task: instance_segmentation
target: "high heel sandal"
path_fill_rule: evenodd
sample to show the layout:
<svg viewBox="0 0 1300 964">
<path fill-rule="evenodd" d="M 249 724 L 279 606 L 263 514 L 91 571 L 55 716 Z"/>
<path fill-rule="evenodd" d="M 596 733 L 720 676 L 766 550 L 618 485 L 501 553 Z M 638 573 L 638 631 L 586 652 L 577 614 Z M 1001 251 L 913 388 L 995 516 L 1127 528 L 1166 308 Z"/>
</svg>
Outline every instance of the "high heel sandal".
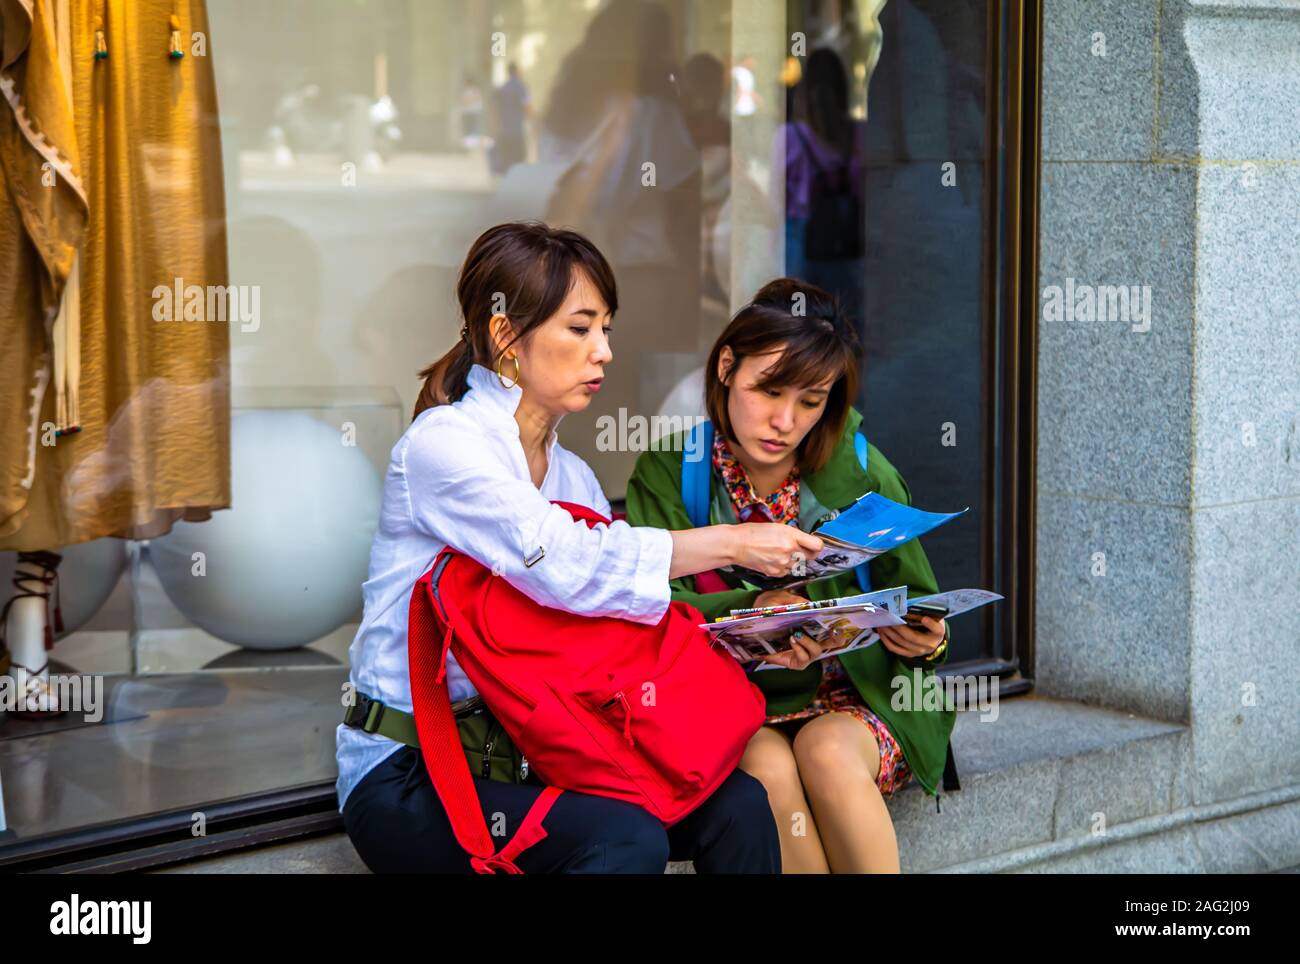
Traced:
<svg viewBox="0 0 1300 964">
<path fill-rule="evenodd" d="M 6 643 L 10 610 L 19 599 L 38 598 L 45 600 L 44 643 L 42 653 L 46 653 L 54 646 L 54 634 L 64 630 L 57 570 L 62 557 L 58 552 L 42 551 L 20 552 L 12 582 L 16 590 L 0 611 L 0 675 L 13 676 L 16 669 L 24 670 L 27 677 L 18 698 L 19 709 L 11 710 L 10 715 L 20 719 L 47 719 L 65 714 L 67 708 L 58 708 L 56 696 L 45 673 L 49 664 L 47 658 L 40 667 L 33 668 L 18 662 Z"/>
</svg>

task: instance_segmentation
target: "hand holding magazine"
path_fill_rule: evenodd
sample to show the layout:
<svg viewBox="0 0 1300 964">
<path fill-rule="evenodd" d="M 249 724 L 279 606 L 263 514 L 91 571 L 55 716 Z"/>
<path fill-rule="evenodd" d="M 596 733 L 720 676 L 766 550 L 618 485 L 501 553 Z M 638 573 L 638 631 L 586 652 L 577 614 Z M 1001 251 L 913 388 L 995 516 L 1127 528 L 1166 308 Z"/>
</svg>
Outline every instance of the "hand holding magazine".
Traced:
<svg viewBox="0 0 1300 964">
<path fill-rule="evenodd" d="M 919 597 L 908 597 L 906 587 L 895 588 L 787 607 L 774 607 L 756 612 L 745 612 L 710 623 L 700 624 L 726 652 L 743 663 L 791 651 L 790 635 L 799 630 L 822 645 L 835 644 L 817 656 L 818 661 L 868 646 L 878 641 L 877 627 L 889 625 L 903 625 L 909 607 L 923 604 L 942 607 L 951 617 L 1002 598 L 999 594 L 977 589 L 962 589 Z M 781 668 L 765 662 L 758 670 Z"/>
</svg>

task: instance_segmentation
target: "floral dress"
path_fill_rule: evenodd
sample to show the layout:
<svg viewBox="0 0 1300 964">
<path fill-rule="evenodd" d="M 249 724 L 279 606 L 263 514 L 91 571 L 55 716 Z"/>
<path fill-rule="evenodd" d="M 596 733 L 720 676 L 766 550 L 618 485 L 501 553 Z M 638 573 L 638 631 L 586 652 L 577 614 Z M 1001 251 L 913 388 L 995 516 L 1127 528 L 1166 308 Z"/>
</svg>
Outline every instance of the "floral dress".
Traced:
<svg viewBox="0 0 1300 964">
<path fill-rule="evenodd" d="M 879 747 L 880 763 L 877 785 L 882 795 L 888 796 L 911 781 L 912 775 L 898 743 L 884 722 L 867 707 L 838 658 L 833 656 L 824 659 L 822 681 L 813 699 L 805 708 L 792 713 L 770 716 L 764 721 L 769 725 L 786 724 L 792 721 L 811 719 L 832 711 L 851 714 L 871 730 Z M 714 440 L 711 463 L 723 481 L 739 520 L 743 522 L 771 521 L 795 525 L 799 514 L 799 472 L 797 464 L 775 492 L 765 498 L 758 496 L 748 478 L 744 468 L 731 451 L 725 440 L 719 435 Z"/>
</svg>

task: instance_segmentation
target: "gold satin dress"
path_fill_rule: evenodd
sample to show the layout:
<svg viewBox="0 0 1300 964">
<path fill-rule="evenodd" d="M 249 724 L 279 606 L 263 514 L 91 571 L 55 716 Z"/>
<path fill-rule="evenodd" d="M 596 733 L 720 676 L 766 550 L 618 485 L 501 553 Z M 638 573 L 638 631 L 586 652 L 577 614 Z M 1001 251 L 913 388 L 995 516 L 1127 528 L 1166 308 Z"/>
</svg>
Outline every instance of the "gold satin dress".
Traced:
<svg viewBox="0 0 1300 964">
<path fill-rule="evenodd" d="M 203 0 L 0 0 L 0 294 L 0 549 L 52 549 L 101 537 L 148 538 L 166 533 L 177 519 L 199 521 L 230 505 L 229 321 L 155 320 L 155 288 L 228 285 L 223 178 L 210 34 Z M 173 15 L 184 56 L 169 56 Z M 196 34 L 207 45 L 203 56 L 193 55 Z M 95 57 L 98 38 L 108 56 Z"/>
</svg>

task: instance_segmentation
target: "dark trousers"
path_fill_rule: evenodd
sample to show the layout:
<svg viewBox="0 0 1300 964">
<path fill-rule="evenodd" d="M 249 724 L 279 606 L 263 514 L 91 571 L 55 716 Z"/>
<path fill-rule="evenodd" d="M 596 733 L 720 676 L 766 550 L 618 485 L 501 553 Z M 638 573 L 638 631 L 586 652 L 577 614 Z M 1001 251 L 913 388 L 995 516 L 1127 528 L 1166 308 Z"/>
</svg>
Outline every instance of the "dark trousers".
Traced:
<svg viewBox="0 0 1300 964">
<path fill-rule="evenodd" d="M 763 786 L 751 776 L 737 769 L 701 806 L 669 829 L 642 808 L 617 800 L 572 792 L 562 793 L 542 823 L 548 836 L 519 855 L 515 863 L 526 873 L 663 873 L 669 860 L 693 860 L 698 873 L 781 873 L 778 830 Z M 344 804 L 343 819 L 349 837 L 365 864 L 375 873 L 472 873 L 468 854 L 459 846 L 418 749 L 405 745 L 368 773 L 354 788 Z M 474 782 L 489 831 L 496 834 L 498 847 L 513 834 L 543 787 L 538 783 L 510 784 L 474 777 Z"/>
</svg>

